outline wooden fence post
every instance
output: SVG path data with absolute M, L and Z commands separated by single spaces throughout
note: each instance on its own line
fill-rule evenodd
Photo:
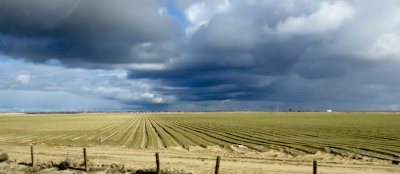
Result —
M 159 174 L 161 173 L 160 168 L 159 154 L 157 151 L 155 155 L 156 157 L 156 173 Z
M 84 161 L 85 171 L 86 173 L 88 170 L 88 166 L 87 157 L 86 148 L 83 148 Z
M 313 174 L 317 174 L 317 161 L 313 161 Z
M 34 157 L 34 150 L 33 146 L 30 146 L 31 154 L 31 164 L 33 168 L 35 166 Z
M 215 174 L 218 174 L 219 172 L 220 160 L 220 156 L 217 156 L 215 170 Z

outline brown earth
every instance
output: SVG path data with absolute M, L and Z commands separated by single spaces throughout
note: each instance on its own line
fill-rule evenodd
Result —
M 222 148 L 215 146 L 204 148 L 195 146 L 184 149 L 180 147 L 173 148 L 152 150 L 146 149 L 130 149 L 122 147 L 106 147 L 91 147 L 87 148 L 89 160 L 90 173 L 132 173 L 139 170 L 152 170 L 156 167 L 155 160 L 155 151 L 160 153 L 161 168 L 165 171 L 170 171 L 170 173 L 194 173 L 203 174 L 214 173 L 215 162 L 216 156 L 221 156 L 220 173 L 225 174 L 245 173 L 268 174 L 272 173 L 291 174 L 312 173 L 312 160 L 318 160 L 318 174 L 334 174 L 343 173 L 371 174 L 400 173 L 400 165 L 391 165 L 391 161 L 386 161 L 350 154 L 346 157 L 320 152 L 310 155 L 301 155 L 296 157 L 277 151 L 259 152 L 244 148 L 234 147 L 226 148 Z M 0 163 L 0 174 L 17 173 L 32 173 L 34 169 L 36 173 L 83 173 L 83 155 L 81 147 L 54 147 L 42 145 L 38 145 L 34 147 L 36 162 L 37 165 L 35 169 L 30 166 L 30 148 L 27 146 L 22 146 L 6 144 L 0 145 L 0 150 L 9 154 L 9 161 Z M 58 164 L 66 159 L 70 162 L 73 169 L 59 171 L 53 165 Z

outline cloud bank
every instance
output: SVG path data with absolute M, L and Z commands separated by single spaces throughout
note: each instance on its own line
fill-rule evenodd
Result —
M 278 105 L 284 109 L 345 109 L 396 110 L 400 108 L 397 99 L 400 95 L 398 88 L 400 81 L 396 79 L 396 74 L 400 73 L 400 48 L 400 3 L 395 0 L 382 1 L 340 0 L 310 1 L 285 0 L 239 1 L 235 0 L 169 1 L 97 1 L 52 1 L 40 0 L 33 3 L 18 0 L 0 3 L 0 52 L 3 56 L 0 60 L 0 86 L 5 96 L 0 102 L 0 108 L 17 107 L 8 102 L 14 94 L 33 95 L 55 96 L 55 92 L 101 102 L 95 107 L 84 103 L 83 108 L 99 109 L 113 103 L 114 109 L 135 110 L 197 110 L 220 109 L 270 109 Z M 19 108 L 36 108 L 26 103 Z M 64 106 L 51 106 L 62 110 Z

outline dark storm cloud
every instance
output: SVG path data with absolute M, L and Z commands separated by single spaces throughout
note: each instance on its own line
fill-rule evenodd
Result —
M 188 101 L 227 100 L 277 100 L 272 93 L 279 93 L 280 76 L 284 76 L 290 73 L 293 66 L 299 62 L 302 55 L 310 45 L 321 43 L 319 36 L 284 36 L 275 31 L 268 31 L 268 23 L 277 23 L 286 18 L 281 18 L 268 19 L 270 11 L 264 12 L 258 6 L 258 4 L 243 4 L 239 7 L 232 7 L 233 12 L 217 16 L 209 21 L 208 25 L 200 27 L 193 35 L 189 43 L 185 48 L 181 57 L 176 58 L 174 62 L 167 65 L 166 70 L 152 71 L 131 71 L 129 77 L 133 79 L 141 78 L 158 79 L 165 85 L 174 89 L 160 89 L 161 92 L 168 95 L 178 94 L 179 100 Z M 243 9 L 254 9 L 247 14 Z M 264 16 L 268 18 L 263 20 Z M 284 15 L 289 16 L 286 12 Z
M 330 1 L 320 2 L 310 1 L 307 6 L 297 1 L 285 1 L 281 4 L 271 1 L 247 3 L 232 1 L 229 10 L 213 16 L 206 25 L 200 26 L 191 36 L 190 41 L 181 51 L 181 57 L 175 58 L 164 70 L 150 71 L 131 71 L 128 76 L 133 79 L 147 78 L 160 80 L 166 87 L 160 87 L 155 89 L 166 95 L 176 95 L 179 101 L 193 102 L 206 101 L 243 101 L 256 101 L 261 105 L 271 105 L 280 104 L 287 108 L 291 107 L 310 108 L 314 109 L 318 106 L 328 108 L 349 109 L 360 108 L 364 109 L 373 108 L 373 101 L 378 101 L 385 103 L 375 91 L 380 85 L 375 83 L 374 78 L 383 80 L 382 84 L 388 84 L 391 79 L 384 72 L 374 72 L 380 74 L 371 79 L 372 73 L 370 69 L 378 69 L 386 67 L 388 63 L 396 64 L 400 62 L 395 59 L 381 61 L 371 57 L 373 53 L 369 53 L 370 46 L 375 44 L 378 37 L 388 31 L 378 29 L 369 31 L 365 26 L 371 27 L 375 20 L 385 26 L 397 25 L 388 20 L 384 21 L 374 18 L 379 10 L 370 11 L 374 3 L 363 3 L 359 1 Z M 206 7 L 205 13 L 216 13 L 208 10 L 211 3 L 206 0 L 204 4 L 199 3 L 196 10 L 201 11 L 202 5 Z M 386 11 L 388 16 L 394 16 L 396 11 Z M 178 6 L 183 6 L 190 9 L 187 4 L 179 2 Z M 387 2 L 381 6 L 393 6 L 393 3 Z M 216 103 L 211 103 L 205 107 L 212 107 Z M 385 55 L 378 59 L 388 59 Z M 236 104 L 231 106 L 239 108 Z
M 162 42 L 168 40 L 175 32 L 177 27 L 173 19 L 163 12 L 161 6 L 155 1 L 142 0 L 136 1 L 119 0 L 115 1 L 97 0 L 86 0 L 82 1 L 78 0 L 68 1 L 59 0 L 55 1 L 49 0 L 29 1 L 17 0 L 15 1 L 4 1 L 0 2 L 0 32 L 2 40 L 0 51 L 4 54 L 20 57 L 37 62 L 42 62 L 51 58 L 55 58 L 67 63 L 74 62 L 80 63 L 84 62 L 95 63 L 127 63 L 139 61 L 140 57 L 132 56 L 132 51 L 142 43 L 149 42 Z
M 398 47 L 400 43 L 400 3 L 394 0 L 381 2 L 354 0 L 328 0 L 324 1 L 272 0 L 251 1 L 227 0 L 206 0 L 200 1 L 156 1 L 40 1 L 40 5 L 19 1 L 1 2 L 0 11 L 0 52 L 13 57 L 21 57 L 34 62 L 45 62 L 55 58 L 70 67 L 80 67 L 121 68 L 128 71 L 127 80 L 138 84 L 132 85 L 124 81 L 120 84 L 108 79 L 104 88 L 91 88 L 87 90 L 104 98 L 119 101 L 123 104 L 145 109 L 269 109 L 278 105 L 283 108 L 315 109 L 319 108 L 348 109 L 399 109 L 396 99 L 400 94 L 398 87 L 399 83 L 394 74 L 399 74 L 400 54 Z M 161 5 L 175 5 L 175 17 L 181 20 L 185 17 L 187 26 L 178 26 L 176 22 Z

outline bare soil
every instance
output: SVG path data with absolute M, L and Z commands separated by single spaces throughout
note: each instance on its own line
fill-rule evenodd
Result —
M 145 171 L 154 171 L 156 166 L 155 161 L 155 152 L 160 152 L 161 167 L 164 173 L 186 173 L 203 174 L 214 173 L 215 162 L 216 156 L 221 156 L 220 173 L 225 174 L 245 173 L 268 174 L 276 173 L 283 174 L 299 174 L 303 173 L 308 174 L 312 172 L 312 160 L 318 160 L 318 174 L 336 174 L 341 173 L 373 174 L 400 173 L 400 166 L 391 164 L 391 161 L 387 161 L 350 154 L 347 156 L 339 156 L 322 152 L 308 155 L 292 156 L 283 152 L 275 151 L 259 152 L 244 148 L 233 147 L 225 148 L 214 146 L 203 148 L 197 146 L 193 146 L 186 149 L 180 147 L 174 148 L 167 148 L 154 150 L 144 149 L 130 149 L 122 147 L 88 147 L 87 151 L 89 159 L 89 173 L 97 173 L 101 174 L 110 173 L 145 173 Z M 41 173 L 45 174 L 49 173 L 84 173 L 83 168 L 83 156 L 82 147 L 71 147 L 38 145 L 34 146 L 36 166 L 35 168 L 30 166 L 30 148 L 27 146 L 22 146 L 6 144 L 0 145 L 0 152 L 6 152 L 9 156 L 9 160 L 0 164 L 0 174 L 17 173 Z M 70 168 L 66 170 L 58 170 L 57 165 L 66 160 L 70 162 Z

